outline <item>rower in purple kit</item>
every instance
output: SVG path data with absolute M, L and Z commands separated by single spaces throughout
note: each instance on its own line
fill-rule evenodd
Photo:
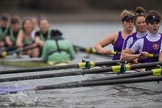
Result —
M 158 57 L 148 58 L 149 54 L 152 54 L 156 56 L 159 55 L 160 47 L 162 39 L 162 37 L 160 33 L 159 32 L 161 17 L 158 11 L 152 10 L 148 13 L 146 20 L 148 30 L 148 34 L 144 37 L 137 40 L 128 51 L 129 55 L 129 56 L 126 57 L 126 59 L 130 59 L 139 58 L 141 56 L 145 57 L 146 58 L 142 61 L 146 63 L 147 62 L 153 62 L 158 61 Z M 141 53 L 138 54 L 135 54 L 137 51 Z
M 96 51 L 102 54 L 112 54 L 113 51 L 104 49 L 104 47 L 110 44 L 114 45 L 113 46 L 114 51 L 117 52 L 121 52 L 123 43 L 125 39 L 128 35 L 132 34 L 133 28 L 134 27 L 133 22 L 134 15 L 133 12 L 132 12 L 128 10 L 123 10 L 121 13 L 121 19 L 123 27 L 123 30 L 112 34 L 107 36 L 102 40 L 98 42 L 95 46 Z M 121 59 L 120 58 L 120 54 L 117 54 L 113 56 L 113 60 Z
M 134 21 L 135 29 L 136 27 L 136 32 L 128 36 L 125 40 L 123 44 L 123 49 L 122 47 L 123 51 L 122 49 L 121 59 L 125 59 L 123 58 L 126 57 L 127 53 L 127 49 L 129 49 L 136 40 L 145 36 L 146 36 L 147 32 L 147 25 L 145 19 L 146 21 L 145 9 L 142 7 L 137 7 L 135 11 Z

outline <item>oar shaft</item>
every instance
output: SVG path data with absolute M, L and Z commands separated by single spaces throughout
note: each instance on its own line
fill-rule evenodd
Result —
M 105 72 L 112 70 L 111 69 L 110 67 L 109 70 L 106 68 L 101 68 L 99 69 L 95 69 L 95 72 L 94 69 L 90 70 L 77 71 L 69 72 L 54 73 L 50 74 L 35 75 L 25 76 L 18 77 L 6 78 L 1 78 L 0 81 L 1 82 L 17 81 L 26 80 L 38 79 L 51 78 L 58 77 L 71 76 L 80 75 L 87 74 L 91 74 Z
M 107 77 L 94 79 L 85 80 L 79 81 L 70 82 L 71 84 L 74 83 L 90 82 L 101 81 L 107 80 L 105 81 L 111 80 L 120 79 L 129 78 L 142 77 L 152 75 L 154 75 L 155 69 L 154 70 L 144 72 L 138 73 L 124 74 L 116 76 Z M 158 71 L 155 71 L 159 74 L 160 73 L 161 75 L 161 72 L 162 74 L 161 69 L 156 69 Z M 67 83 L 62 83 L 65 84 Z
M 101 81 L 85 82 L 73 82 L 65 83 L 50 85 L 40 85 L 35 87 L 31 86 L 19 87 L 4 87 L 0 88 L 0 94 L 12 93 L 16 93 L 20 91 L 27 91 L 34 90 L 36 91 L 43 90 L 58 89 L 71 88 L 84 87 L 99 86 L 113 85 L 118 84 L 125 84 L 134 83 L 149 82 L 158 81 L 162 81 L 162 76 L 157 76 L 159 77 L 148 77 L 132 78 L 124 79 L 108 80 Z
M 112 85 L 117 84 L 125 84 L 134 83 L 149 82 L 158 81 L 162 81 L 162 76 L 157 76 L 159 77 L 144 77 L 136 78 L 122 79 L 110 80 L 106 81 L 108 80 L 100 81 L 88 82 L 72 83 L 56 84 L 55 85 L 39 86 L 36 87 L 36 90 L 44 90 L 55 89 L 70 88 L 83 87 L 98 86 Z
M 75 64 L 71 65 L 66 65 L 56 66 L 42 67 L 30 68 L 22 69 L 10 70 L 6 70 L 0 71 L 0 74 L 10 74 L 21 73 L 32 72 L 36 72 L 45 71 L 50 70 L 48 71 L 53 70 L 65 69 L 72 68 L 78 68 L 78 64 Z
M 58 66 L 42 67 L 31 68 L 23 69 L 10 70 L 6 70 L 0 71 L 0 74 L 13 74 L 18 73 L 33 72 L 37 72 L 41 71 L 54 70 L 65 69 L 76 68 L 80 68 L 79 64 L 72 64 L 68 65 L 64 65 Z M 94 62 L 95 66 L 111 65 L 117 65 L 119 61 L 120 62 L 124 62 L 124 60 L 114 60 L 112 61 L 95 62 L 95 64 Z
M 72 76 L 78 75 L 91 74 L 98 74 L 106 72 L 110 72 L 114 70 L 112 65 L 111 67 L 101 68 L 93 69 L 89 70 L 85 70 L 77 71 L 68 72 L 54 73 L 50 74 L 34 75 L 26 76 L 18 77 L 6 78 L 2 78 L 1 77 L 0 82 L 15 81 L 27 80 L 36 79 L 50 78 L 57 77 Z M 155 62 L 153 63 L 145 63 L 145 65 L 138 64 L 130 65 L 130 69 L 135 69 L 136 66 L 136 69 L 143 68 L 148 67 L 146 66 L 153 67 L 157 66 L 157 64 L 162 65 L 162 62 Z M 121 68 L 119 65 L 117 70 Z
M 119 52 L 112 52 L 112 54 L 106 55 L 99 53 L 94 49 L 96 48 L 90 47 L 82 47 L 77 45 L 73 45 L 75 50 L 78 51 L 84 52 L 97 55 L 108 57 L 109 55 L 113 55 L 120 54 Z
M 17 49 L 17 46 L 12 46 L 14 47 L 8 47 L 1 50 L 2 51 L 7 51 L 8 53 L 8 51 Z
M 73 45 L 75 49 L 81 51 L 81 52 L 85 52 L 98 55 L 107 56 L 108 56 L 108 55 L 104 55 L 99 53 L 94 49 L 96 48 L 90 47 L 84 47 L 76 45 Z M 149 58 L 155 58 L 159 57 L 159 53 L 158 55 L 152 54 L 150 54 L 146 57 Z M 121 54 L 121 52 L 114 52 L 116 51 L 113 52 L 110 54 L 109 55 L 114 55 Z
M 33 49 L 40 46 L 34 44 L 29 47 L 24 48 L 20 49 L 18 49 L 11 51 L 6 52 L 8 51 L 1 51 L 0 54 L 0 58 L 4 58 L 2 59 L 6 58 L 7 55 L 11 55 L 15 53 L 19 53 L 25 51 Z M 16 48 L 16 47 L 15 46 L 15 48 Z
M 27 51 L 33 49 L 40 46 L 35 45 L 31 45 L 30 47 L 26 47 L 21 49 L 18 49 L 14 51 L 7 52 L 8 55 L 10 55 L 14 53 L 19 53 L 25 51 Z
M 142 68 L 155 67 L 157 67 L 158 63 L 160 65 L 162 65 L 162 62 L 152 62 L 148 63 L 142 63 L 130 65 L 130 69 L 132 70 Z
M 128 78 L 141 77 L 152 75 L 154 73 L 151 71 L 147 71 L 145 72 L 132 73 L 128 74 L 123 74 L 115 76 L 111 76 L 110 78 L 110 76 L 108 77 L 100 78 L 87 80 L 83 80 L 82 82 L 86 82 L 95 81 L 99 81 L 108 80 L 119 79 Z

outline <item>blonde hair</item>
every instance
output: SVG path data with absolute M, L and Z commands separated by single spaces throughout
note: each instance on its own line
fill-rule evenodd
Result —
M 129 16 L 134 16 L 134 15 L 133 11 L 127 10 L 123 10 L 120 15 L 120 17 L 121 21 L 124 17 L 131 15 Z

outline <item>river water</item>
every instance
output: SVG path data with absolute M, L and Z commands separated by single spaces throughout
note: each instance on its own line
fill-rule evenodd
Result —
M 148 89 L 137 87 L 131 87 L 124 85 L 101 86 L 93 87 L 80 88 L 66 89 L 61 89 L 51 90 L 39 91 L 35 92 L 35 91 L 20 92 L 16 94 L 12 94 L 0 95 L 0 107 L 42 107 L 65 108 L 162 108 L 162 86 L 161 81 L 159 85 L 155 82 L 156 83 L 152 83 L 153 87 L 157 85 L 158 86 L 157 90 Z M 108 34 L 115 32 L 122 29 L 121 23 L 108 22 L 110 23 L 100 23 L 57 23 L 53 25 L 53 28 L 61 29 L 64 34 L 64 37 L 70 40 L 75 44 L 86 47 L 90 46 L 94 46 L 96 42 L 104 37 Z M 16 86 L 27 85 L 41 85 L 56 84 L 60 83 L 86 79 L 106 76 L 103 74 L 99 74 L 97 75 L 88 75 L 71 77 L 53 78 L 44 79 L 38 80 L 33 80 L 13 82 L 8 82 L 0 83 L 0 86 L 12 85 Z M 76 58 L 72 63 L 77 63 L 84 59 L 88 59 L 94 61 L 102 61 L 110 58 L 91 55 L 87 58 L 87 54 L 83 53 L 77 53 Z M 25 73 L 23 74 L 1 75 L 0 74 L 0 78 L 7 77 L 26 75 L 33 75 L 38 73 Z M 49 71 L 38 72 L 39 74 L 48 73 L 67 71 L 73 71 L 76 69 L 71 69 L 67 70 Z M 15 68 L 0 66 L 0 70 L 13 69 Z M 105 48 L 113 49 L 111 45 Z

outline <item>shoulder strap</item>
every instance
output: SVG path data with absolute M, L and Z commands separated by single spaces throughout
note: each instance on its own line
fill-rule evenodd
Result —
M 55 40 L 57 48 L 57 51 L 61 53 L 61 50 L 58 42 L 59 40 L 63 40 L 64 39 L 60 36 L 55 36 L 53 39 Z
M 51 50 L 48 54 L 48 56 L 56 52 L 62 53 L 60 52 L 64 51 L 67 52 L 69 51 L 63 50 L 61 49 L 58 42 L 60 40 L 61 40 L 65 39 L 60 36 L 55 36 L 53 39 L 56 43 L 57 50 Z
M 45 41 L 43 34 L 40 32 L 39 32 L 41 40 Z
M 10 37 L 12 41 L 12 42 L 16 42 L 16 39 L 13 33 L 13 31 L 14 30 L 10 29 Z
M 51 29 L 48 30 L 48 35 L 47 39 L 50 40 L 51 38 Z
M 47 40 L 50 40 L 51 38 L 51 29 L 48 29 L 47 38 Z M 46 40 L 41 32 L 40 33 L 40 37 L 43 41 L 47 41 Z
M 8 29 L 7 27 L 4 31 L 4 33 L 1 26 L 0 28 L 0 34 L 2 37 L 3 38 L 6 36 Z

